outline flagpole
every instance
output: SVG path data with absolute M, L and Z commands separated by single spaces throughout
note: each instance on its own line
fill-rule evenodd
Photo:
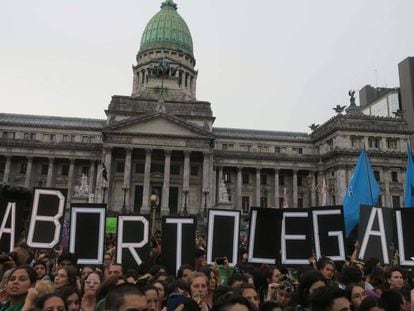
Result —
M 373 205 L 374 204 L 372 190 L 371 185 L 370 176 L 368 168 L 368 161 L 367 159 L 368 155 L 365 147 L 365 143 L 364 146 L 364 150 L 366 154 L 365 155 L 365 161 L 368 179 L 369 190 L 370 192 L 371 201 L 371 205 Z

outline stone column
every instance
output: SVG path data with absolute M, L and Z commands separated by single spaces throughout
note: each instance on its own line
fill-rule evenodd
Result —
M 90 165 L 88 175 L 89 175 L 88 178 L 89 198 L 90 198 L 89 202 L 91 203 L 95 202 L 94 198 L 96 194 L 94 192 L 95 187 L 96 169 L 96 161 L 94 160 L 90 160 Z
M 346 172 L 345 168 L 338 168 L 336 172 L 336 200 L 335 204 L 339 204 L 338 205 L 342 204 L 346 189 Z
M 242 168 L 243 167 L 239 166 L 237 168 L 237 181 L 236 192 L 235 209 L 240 210 L 241 212 L 242 208 Z
M 4 173 L 3 178 L 3 183 L 8 183 L 9 181 L 11 166 L 11 155 L 6 155 L 6 161 Z
M 221 201 L 220 194 L 220 186 L 223 180 L 223 168 L 222 166 L 218 166 L 218 179 L 216 183 L 216 198 L 217 202 L 219 202 Z
M 182 211 L 186 210 L 187 214 L 188 212 L 189 195 L 190 187 L 190 151 L 185 150 L 187 151 L 184 151 L 184 159 L 183 180 L 183 187 L 182 192 L 183 190 L 182 203 Z
M 217 173 L 216 166 L 214 166 L 212 167 L 211 184 L 211 207 L 215 206 L 215 205 L 217 202 L 217 192 L 216 194 L 217 188 Z
M 256 181 L 255 202 L 256 206 L 260 206 L 260 199 L 261 195 L 260 186 L 261 168 L 256 168 Z
M 125 196 L 125 212 L 130 211 L 131 211 L 130 206 L 130 198 L 131 178 L 132 157 L 132 153 L 133 149 L 131 148 L 126 148 L 126 152 L 124 166 L 124 177 L 122 190 L 123 192 L 123 196 Z
M 384 167 L 383 169 L 384 181 L 384 201 L 385 199 L 384 206 L 387 207 L 392 207 L 392 203 L 390 189 L 390 184 L 391 180 L 390 175 L 390 171 L 388 168 Z
M 30 188 L 31 179 L 32 169 L 33 161 L 33 157 L 27 157 L 27 164 L 25 178 L 25 188 Z
M 293 171 L 292 185 L 293 193 L 293 199 L 292 206 L 293 208 L 297 208 L 298 206 L 298 192 L 297 177 L 298 171 L 299 170 L 295 169 Z
M 164 150 L 165 159 L 164 168 L 164 175 L 162 193 L 161 210 L 161 214 L 163 215 L 167 215 L 170 213 L 169 204 L 169 200 L 170 180 L 170 175 L 171 155 L 171 150 Z
M 151 154 L 152 150 L 150 149 L 146 149 L 145 152 L 145 164 L 144 175 L 143 196 L 142 207 L 141 209 L 142 213 L 147 214 L 150 212 L 150 201 L 149 203 L 150 195 L 150 183 L 151 163 Z
M 106 187 L 106 191 L 105 195 L 104 202 L 106 202 L 109 209 L 111 209 L 111 203 L 112 183 L 112 163 L 111 165 L 112 159 L 112 147 L 106 147 L 105 150 L 105 158 L 104 156 L 105 165 L 107 173 L 107 181 L 105 181 Z
M 280 208 L 280 204 L 279 200 L 280 196 L 279 183 L 279 169 L 275 169 L 274 176 L 274 207 L 276 208 Z
M 311 176 L 311 190 L 310 188 L 311 195 L 310 204 L 311 202 L 311 207 L 315 207 L 317 206 L 316 193 L 317 189 L 316 188 L 316 181 L 315 172 L 310 171 L 309 173 Z
M 67 208 L 71 207 L 70 206 L 71 201 L 73 192 L 73 180 L 75 164 L 75 159 L 69 159 L 70 163 L 69 167 L 68 178 L 67 189 L 68 187 L 67 202 Z
M 51 156 L 49 159 L 48 171 L 47 178 L 47 187 L 52 187 L 53 177 L 54 160 L 53 156 L 52 158 Z
M 209 187 L 209 169 L 210 155 L 208 152 L 204 152 L 203 155 L 203 167 L 202 186 L 202 191 L 201 206 L 201 210 L 203 210 L 207 207 L 208 199 L 207 197 L 210 190 Z

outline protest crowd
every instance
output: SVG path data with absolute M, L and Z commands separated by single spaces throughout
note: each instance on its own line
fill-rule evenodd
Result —
M 66 251 L 60 246 L 51 250 L 39 249 L 32 249 L 24 242 L 17 243 L 12 253 L 0 255 L 0 310 L 81 310 L 85 311 L 100 310 L 119 310 L 154 311 L 169 310 L 266 311 L 308 310 L 317 311 L 344 311 L 348 310 L 369 311 L 382 311 L 414 310 L 414 300 L 412 304 L 413 274 L 397 265 L 398 260 L 393 260 L 393 265 L 385 266 L 380 264 L 378 259 L 372 258 L 364 262 L 357 259 L 359 245 L 356 241 L 354 253 L 343 263 L 339 264 L 326 257 L 309 259 L 309 264 L 298 268 L 250 264 L 247 260 L 246 237 L 241 235 L 239 250 L 240 261 L 234 266 L 230 266 L 226 258 L 217 258 L 213 265 L 206 264 L 206 243 L 204 234 L 198 234 L 195 242 L 194 263 L 182 265 L 175 275 L 168 274 L 160 258 L 162 243 L 161 233 L 157 232 L 152 239 L 152 243 L 150 260 L 140 265 L 138 269 L 126 269 L 115 260 L 116 244 L 114 237 L 107 234 L 103 266 L 77 266 L 77 256 Z

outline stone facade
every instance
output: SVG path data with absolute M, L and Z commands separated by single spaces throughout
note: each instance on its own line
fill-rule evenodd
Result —
M 250 206 L 259 206 L 280 208 L 284 200 L 290 208 L 322 205 L 322 186 L 324 179 L 329 188 L 328 205 L 341 204 L 361 149 L 366 147 L 373 167 L 381 186 L 382 206 L 396 207 L 402 204 L 407 145 L 411 132 L 403 118 L 388 118 L 367 116 L 359 113 L 339 114 L 313 130 L 310 134 L 304 133 L 221 128 L 212 126 L 215 119 L 209 102 L 197 101 L 195 97 L 198 71 L 194 69 L 195 59 L 169 43 L 167 49 L 157 48 L 138 52 L 137 65 L 133 67 L 133 88 L 131 96 L 113 96 L 106 112 L 106 120 L 27 115 L 0 113 L 0 181 L 31 189 L 35 187 L 56 187 L 69 189 L 68 202 L 105 202 L 112 212 L 150 213 L 150 195 L 156 191 L 159 201 L 157 205 L 159 215 L 185 213 L 200 215 L 220 202 L 219 194 L 223 195 L 223 181 L 228 193 L 229 207 L 248 213 Z M 169 70 L 158 71 L 161 61 L 167 61 Z M 103 175 L 103 162 L 107 171 L 107 181 Z M 163 6 L 171 6 L 172 1 L 165 1 Z

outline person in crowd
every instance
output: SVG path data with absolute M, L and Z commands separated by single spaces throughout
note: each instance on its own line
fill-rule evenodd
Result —
M 385 275 L 385 271 L 381 267 L 375 266 L 370 270 L 370 271 L 366 278 L 366 284 L 369 284 L 369 288 L 372 288 L 373 292 L 374 292 L 376 297 L 380 298 L 383 292 L 386 288 L 387 287 L 387 283 Z
M 253 307 L 252 309 L 250 302 L 245 298 L 230 291 L 230 292 L 227 293 L 220 296 L 215 303 L 213 308 L 212 311 L 253 311 Z
M 33 266 L 33 267 L 36 272 L 38 276 L 38 280 L 50 280 L 50 276 L 48 274 L 48 269 L 46 263 L 43 261 L 36 261 Z
M 190 294 L 192 299 L 196 301 L 199 306 L 201 311 L 205 311 L 209 310 L 209 307 L 205 300 L 206 295 L 207 297 L 208 291 L 208 280 L 205 274 L 203 273 L 197 272 L 193 272 L 190 277 L 189 280 Z
M 216 290 L 218 286 L 218 282 L 217 278 L 218 274 L 212 267 L 205 265 L 207 266 L 203 266 L 200 270 L 201 273 L 205 274 L 208 280 L 208 290 L 207 294 L 205 298 L 205 302 L 208 304 L 209 308 L 211 308 L 213 304 L 213 294 L 215 290 Z
M 81 302 L 81 307 L 82 311 L 93 311 L 95 307 L 96 303 L 96 297 L 97 291 L 103 280 L 103 277 L 101 273 L 97 271 L 92 271 L 94 272 L 89 273 L 85 280 L 85 281 L 83 285 L 83 294 Z
M 57 262 L 58 266 L 57 267 L 58 269 L 64 267 L 72 267 L 76 268 L 77 258 L 76 254 L 75 254 L 68 252 L 62 251 L 62 253 L 58 258 Z
M 182 279 L 186 282 L 188 282 L 188 278 L 191 274 L 193 271 L 192 265 L 184 264 L 180 266 L 177 272 L 177 279 Z
M 246 275 L 243 273 L 238 273 L 236 272 L 235 274 L 234 272 L 228 280 L 228 285 L 233 288 L 237 288 L 243 286 L 241 285 L 246 284 L 248 283 L 248 279 Z
M 104 310 L 109 311 L 143 311 L 147 310 L 147 301 L 144 294 L 134 285 L 129 283 L 127 284 L 122 284 L 115 287 L 109 292 L 106 298 L 105 306 Z
M 240 287 L 240 295 L 248 300 L 253 310 L 254 311 L 259 311 L 260 305 L 260 301 L 259 294 L 255 288 L 251 285 L 245 284 Z
M 196 249 L 195 251 L 194 268 L 195 271 L 200 271 L 201 267 L 205 265 L 206 263 L 206 253 L 204 249 Z
M 323 276 L 326 280 L 328 284 L 333 284 L 334 282 L 334 277 L 336 268 L 335 264 L 330 258 L 326 257 L 321 257 L 318 261 L 316 265 L 318 270 Z
M 75 268 L 69 265 L 70 266 L 64 266 L 58 269 L 56 273 L 54 281 L 54 285 L 56 290 L 60 290 L 66 286 L 77 287 L 77 276 Z
M 261 306 L 260 311 L 283 311 L 282 308 L 282 306 L 278 303 L 274 301 L 266 301 L 268 302 L 264 302 Z
M 266 301 L 271 300 L 269 294 L 269 292 L 276 290 L 279 286 L 280 279 L 282 275 L 281 271 L 280 271 L 279 267 L 275 266 L 271 266 L 271 267 L 266 268 L 263 273 L 263 276 L 265 280 L 265 284 L 260 290 L 261 301 Z
M 345 289 L 345 293 L 347 298 L 351 303 L 353 311 L 358 311 L 361 303 L 367 297 L 367 293 L 365 289 L 362 284 L 362 283 L 357 284 L 355 283 L 348 283 Z
M 334 285 L 327 285 L 329 286 L 318 287 L 313 293 L 311 297 L 311 305 L 312 311 L 351 311 L 351 304 L 345 295 L 345 291 Z
M 163 281 L 155 281 L 150 285 L 152 285 L 157 288 L 158 292 L 158 296 L 160 301 L 160 304 L 161 308 L 165 306 L 166 304 L 166 300 L 168 296 L 169 293 L 167 291 L 167 284 Z
M 123 275 L 124 271 L 122 264 L 118 263 L 114 263 L 110 265 L 108 273 L 108 276 L 119 275 Z
M 103 270 L 104 276 L 106 279 L 109 275 L 109 269 L 111 265 L 113 262 L 113 258 L 111 253 L 107 252 L 104 254 L 103 261 Z
M 43 296 L 39 297 L 35 304 L 36 310 L 49 311 L 65 311 L 67 310 L 66 305 L 64 299 L 61 295 L 54 293 L 50 293 L 52 294 L 47 294 Z
M 146 298 L 147 302 L 148 310 L 151 311 L 160 311 L 161 309 L 160 301 L 158 293 L 158 288 L 150 285 L 151 286 L 149 286 L 142 288 L 142 290 Z
M 22 310 L 27 295 L 30 288 L 34 286 L 37 279 L 37 275 L 33 268 L 27 265 L 17 267 L 12 270 L 7 280 L 5 290 L 7 294 L 8 298 L 5 303 L 0 309 L 0 311 L 18 311 Z
M 60 295 L 64 298 L 66 306 L 67 306 L 67 311 L 79 311 L 80 309 L 81 303 L 81 296 L 79 292 L 76 288 L 72 287 L 66 287 L 63 289 L 59 291 Z
M 319 271 L 310 271 L 303 275 L 297 290 L 295 294 L 296 298 L 296 302 L 298 305 L 300 310 L 309 311 L 310 303 L 310 297 L 313 293 L 315 289 L 326 286 L 326 280 Z
M 383 293 L 381 297 L 381 301 L 382 305 L 386 311 L 410 311 L 410 307 L 409 303 L 405 300 L 402 294 L 396 289 L 388 289 L 383 292 Z
M 359 311 L 385 311 L 385 310 L 382 306 L 382 304 L 379 298 L 373 297 L 368 296 L 362 301 L 359 307 Z
M 405 271 L 404 271 L 400 268 L 396 266 L 392 266 L 394 267 L 389 268 L 386 273 L 385 275 L 389 288 L 399 290 L 401 290 L 404 285 L 405 285 L 406 279 Z
M 33 250 L 24 242 L 21 242 L 16 244 L 14 248 L 14 252 L 16 253 L 17 260 L 16 264 L 17 266 L 24 265 L 31 265 L 33 260 L 34 256 Z
M 82 267 L 80 271 L 80 280 L 82 285 L 86 279 L 87 276 L 91 273 L 95 271 L 95 269 L 94 267 L 89 265 L 86 265 Z

